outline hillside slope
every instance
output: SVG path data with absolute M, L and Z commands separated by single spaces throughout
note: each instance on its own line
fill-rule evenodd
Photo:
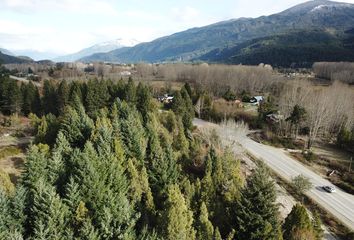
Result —
M 270 64 L 277 67 L 310 67 L 315 61 L 354 61 L 354 35 L 348 32 L 340 35 L 333 34 L 325 31 L 318 30 L 308 31 L 305 30 L 301 31 L 296 31 L 288 33 L 250 40 L 238 45 L 234 47 L 220 49 L 216 49 L 196 59 L 211 62 L 219 62 L 237 64 L 255 65 L 261 63 Z
M 24 57 L 18 57 L 12 56 L 5 54 L 0 51 L 0 63 L 2 64 L 19 63 L 25 63 L 33 61 L 32 59 Z
M 125 62 L 134 62 L 145 61 L 150 62 L 173 61 L 186 61 L 195 60 L 215 49 L 231 48 L 250 40 L 265 37 L 287 33 L 293 31 L 305 30 L 309 31 L 314 30 L 319 30 L 331 32 L 339 34 L 354 26 L 354 5 L 345 3 L 334 2 L 323 0 L 316 0 L 307 2 L 273 15 L 256 18 L 243 18 L 226 21 L 199 28 L 195 28 L 157 39 L 151 42 L 139 44 L 136 47 L 119 49 L 108 53 L 98 54 L 83 58 L 84 61 L 102 61 Z

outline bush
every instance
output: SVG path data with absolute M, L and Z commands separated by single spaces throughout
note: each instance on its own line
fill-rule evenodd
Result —
M 312 162 L 318 159 L 318 156 L 314 153 L 311 151 L 303 151 L 302 153 L 304 157 L 307 161 Z
M 21 153 L 22 152 L 21 149 L 18 148 L 13 146 L 8 146 L 10 147 L 6 147 L 2 149 L 0 149 L 0 159 L 1 159 L 5 158 L 9 156 L 13 156 Z
M 236 99 L 236 94 L 232 91 L 229 89 L 228 89 L 223 96 L 224 99 L 228 101 L 235 101 Z

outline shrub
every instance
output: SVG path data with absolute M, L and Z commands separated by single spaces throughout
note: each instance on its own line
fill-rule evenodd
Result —
M 13 146 L 8 146 L 10 147 L 6 147 L 2 149 L 0 149 L 0 159 L 19 154 L 22 152 L 21 149 L 18 148 Z
M 302 153 L 304 157 L 307 161 L 312 162 L 318 159 L 318 156 L 314 153 L 311 151 L 303 151 Z

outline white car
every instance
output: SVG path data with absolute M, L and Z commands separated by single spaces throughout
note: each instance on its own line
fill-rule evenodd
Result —
M 332 186 L 322 186 L 322 188 L 326 191 L 330 193 L 336 192 L 336 189 Z

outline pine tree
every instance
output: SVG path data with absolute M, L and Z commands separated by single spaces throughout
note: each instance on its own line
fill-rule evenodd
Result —
M 44 238 L 47 239 L 62 239 L 66 237 L 65 232 L 67 224 L 67 218 L 68 210 L 66 206 L 65 206 L 53 187 L 48 184 L 41 178 L 35 183 L 35 191 L 33 197 L 33 204 L 30 211 L 30 220 L 33 226 L 32 233 L 33 238 L 38 239 Z
M 89 116 L 93 118 L 97 117 L 98 110 L 106 106 L 107 103 L 110 97 L 108 91 L 107 87 L 104 81 L 100 81 L 96 79 L 94 80 L 90 80 L 87 84 L 87 86 L 85 98 L 85 107 Z
M 211 222 L 210 222 L 207 208 L 204 202 L 201 203 L 198 225 L 197 239 L 206 240 L 212 240 L 214 235 L 214 228 Z
M 171 185 L 168 189 L 168 198 L 166 204 L 166 214 L 165 218 L 166 224 L 166 239 L 173 240 L 177 239 L 184 240 L 191 240 L 195 239 L 195 231 L 193 227 L 193 213 L 189 210 L 184 198 L 177 185 Z
M 21 93 L 23 98 L 22 99 L 22 111 L 26 116 L 34 110 L 33 107 L 36 96 L 36 88 L 31 81 L 27 84 L 24 84 L 24 82 L 21 86 Z
M 262 162 L 251 176 L 245 188 L 241 192 L 241 197 L 236 207 L 235 205 L 236 210 L 237 224 L 235 229 L 238 229 L 237 235 L 241 239 L 262 239 L 266 240 L 268 239 L 279 239 L 279 234 L 278 230 L 279 226 L 278 214 L 278 207 L 275 202 L 276 198 L 276 195 L 274 183 L 270 178 L 268 171 Z
M 44 114 L 48 114 L 51 113 L 57 116 L 59 113 L 57 108 L 58 106 L 58 98 L 55 85 L 54 84 L 54 83 L 48 80 L 45 80 L 43 86 L 43 91 L 42 104 L 44 112 Z
M 192 127 L 192 122 L 194 118 L 195 115 L 194 108 L 191 98 L 191 96 L 190 96 L 185 88 L 182 88 L 181 91 L 181 96 L 184 101 L 185 109 L 184 116 L 183 114 L 182 120 L 184 125 L 186 129 L 191 129 Z
M 72 107 L 67 107 L 64 114 L 61 125 L 60 126 L 60 130 L 70 143 L 72 147 L 82 147 L 89 138 L 93 129 L 93 122 L 86 114 L 84 109 L 82 105 L 78 106 L 78 111 L 73 109 Z
M 151 95 L 150 90 L 147 86 L 145 86 L 140 83 L 139 84 L 136 91 L 136 105 L 137 109 L 141 114 L 145 123 L 147 121 L 147 117 L 149 113 L 153 112 L 153 108 L 152 99 Z
M 58 97 L 57 102 L 58 100 L 58 107 L 57 107 L 60 114 L 62 114 L 64 111 L 65 105 L 66 107 L 69 103 L 69 94 L 70 90 L 68 85 L 66 81 L 64 80 L 62 80 L 59 85 L 58 88 L 57 93 Z
M 217 226 L 214 232 L 214 240 L 222 240 L 222 238 L 219 230 Z
M 9 231 L 9 219 L 11 219 L 10 206 L 10 201 L 8 197 L 1 188 L 0 191 L 0 212 L 1 210 L 0 219 L 0 238 L 3 239 L 8 235 Z
M 41 178 L 46 179 L 48 175 L 48 173 L 46 170 L 48 162 L 47 159 L 49 152 L 49 146 L 47 145 L 40 144 L 38 145 L 34 145 L 29 148 L 24 166 L 24 171 L 21 176 L 20 182 L 28 191 L 32 191 L 35 187 L 36 184 Z
M 1 82 L 0 89 L 0 104 L 1 110 L 4 114 L 9 115 L 17 113 L 20 113 L 23 98 L 22 97 L 21 90 L 18 86 L 16 81 L 11 80 L 7 78 L 3 78 Z
M 152 113 L 149 117 L 149 120 L 147 124 L 147 128 L 148 142 L 146 160 L 148 164 L 148 168 L 150 180 L 153 192 L 156 193 L 161 194 L 165 191 L 167 186 L 176 183 L 179 176 L 179 168 L 176 161 L 175 156 L 171 147 L 171 141 L 168 137 L 167 131 L 163 131 L 160 127 L 158 122 L 155 116 Z
M 130 76 L 128 82 L 125 86 L 124 97 L 123 99 L 127 102 L 130 103 L 135 103 L 136 99 L 136 87 L 132 78 Z
M 309 217 L 305 207 L 299 204 L 296 204 L 293 208 L 292 210 L 285 220 L 284 225 L 283 223 L 283 228 L 284 234 L 283 232 L 284 239 L 291 240 L 300 240 L 304 239 L 311 240 L 315 240 L 316 236 L 314 232 L 312 223 Z
M 39 91 L 37 86 L 35 89 L 33 100 L 31 106 L 31 112 L 37 115 L 37 116 L 41 116 L 42 112 L 43 112 L 42 109 L 40 96 Z
M 73 103 L 78 103 L 82 104 L 83 102 L 83 95 L 80 83 L 76 82 L 78 81 L 73 81 L 70 85 L 69 96 L 69 100 L 68 100 L 70 105 L 75 104 Z
M 136 220 L 139 215 L 136 215 L 133 208 L 128 199 L 128 182 L 125 176 L 122 168 L 112 149 L 108 148 L 108 152 L 104 154 L 99 154 L 94 148 L 93 144 L 88 141 L 85 145 L 84 149 L 82 153 L 73 153 L 72 165 L 75 166 L 75 170 L 72 174 L 78 182 L 82 198 L 81 201 L 85 202 L 88 209 L 92 214 L 92 220 L 100 238 L 116 239 L 120 236 L 124 238 L 131 238 L 134 234 L 134 228 Z
M 119 123 L 121 137 L 125 152 L 128 158 L 135 158 L 141 165 L 145 158 L 146 150 L 146 146 L 145 131 L 142 124 L 140 115 L 134 107 L 129 107 L 126 102 L 122 102 L 122 103 L 119 107 L 119 117 L 121 118 L 120 125 Z

